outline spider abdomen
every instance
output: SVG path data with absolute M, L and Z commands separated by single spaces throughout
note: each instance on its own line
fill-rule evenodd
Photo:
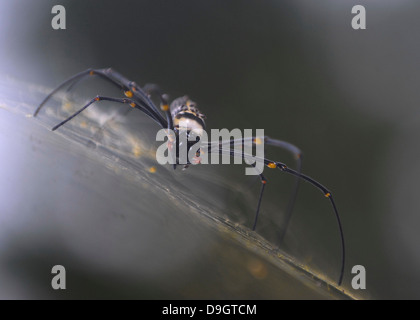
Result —
M 206 116 L 200 112 L 196 106 L 196 103 L 190 100 L 187 95 L 174 100 L 171 104 L 170 109 L 173 122 L 175 129 L 179 129 L 180 126 L 188 130 L 188 131 L 192 130 L 197 131 L 205 130 L 205 124 L 204 120 Z

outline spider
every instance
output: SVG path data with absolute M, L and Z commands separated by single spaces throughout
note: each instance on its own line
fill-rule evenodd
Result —
M 76 112 L 52 128 L 54 131 L 71 120 L 94 103 L 101 101 L 109 101 L 128 105 L 141 111 L 158 124 L 162 128 L 171 130 L 175 133 L 177 148 L 179 143 L 179 125 L 181 121 L 188 121 L 187 135 L 194 129 L 200 129 L 205 130 L 205 115 L 198 110 L 195 103 L 186 96 L 175 99 L 169 106 L 168 96 L 160 91 L 159 87 L 153 84 L 148 84 L 142 88 L 111 68 L 95 69 L 90 68 L 69 78 L 55 88 L 39 105 L 33 115 L 35 117 L 48 100 L 58 91 L 69 84 L 68 90 L 72 89 L 81 79 L 87 76 L 98 76 L 116 86 L 123 91 L 125 98 L 117 98 L 98 95 Z M 282 238 L 289 222 L 296 197 L 300 180 L 308 182 L 321 191 L 329 199 L 338 224 L 341 242 L 341 266 L 339 278 L 337 282 L 340 287 L 343 279 L 345 262 L 345 247 L 342 226 L 336 205 L 331 192 L 319 182 L 301 172 L 302 164 L 302 154 L 299 148 L 290 143 L 265 136 L 263 137 L 252 137 L 252 145 L 262 143 L 283 149 L 293 154 L 297 161 L 297 169 L 293 170 L 283 163 L 263 158 L 264 165 L 272 169 L 276 168 L 296 177 L 293 193 L 287 207 L 285 222 L 286 226 L 282 234 Z M 262 173 L 258 173 L 261 181 L 261 186 L 255 215 L 252 230 L 256 230 L 263 194 L 267 181 Z M 151 99 L 151 94 L 156 94 L 160 100 L 160 108 L 165 115 L 164 117 Z M 221 141 L 218 148 L 211 148 L 210 142 L 207 151 L 221 153 L 226 152 Z M 232 145 L 245 144 L 247 138 L 233 139 L 226 143 Z M 244 152 L 240 153 L 228 150 L 230 156 L 241 156 L 245 158 Z M 178 151 L 176 151 L 176 164 L 172 164 L 175 170 L 178 164 Z M 189 161 L 183 168 L 189 167 Z M 188 149 L 192 146 L 188 144 Z

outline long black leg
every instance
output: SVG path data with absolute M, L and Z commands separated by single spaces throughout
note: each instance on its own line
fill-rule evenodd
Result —
M 207 152 L 216 152 L 220 154 L 229 154 L 233 157 L 241 157 L 244 159 L 252 159 L 258 161 L 263 161 L 265 166 L 272 169 L 277 168 L 282 171 L 297 177 L 311 184 L 318 189 L 323 192 L 324 196 L 329 199 L 338 225 L 341 242 L 341 249 L 342 253 L 341 258 L 341 265 L 340 274 L 338 282 L 338 286 L 341 286 L 344 274 L 345 262 L 345 245 L 343 229 L 337 208 L 331 192 L 327 188 L 317 181 L 310 177 L 295 170 L 289 168 L 284 164 L 280 162 L 276 162 L 265 158 L 263 159 L 256 159 L 252 155 L 248 155 L 231 149 L 223 149 L 225 148 L 214 149 L 209 147 Z M 261 191 L 260 196 L 261 197 L 262 192 Z
M 168 98 L 166 94 L 164 94 L 158 85 L 154 84 L 146 84 L 142 89 L 142 90 L 150 95 L 155 94 L 159 97 L 161 110 L 165 113 L 167 119 L 168 125 L 168 129 L 172 130 L 174 129 L 172 116 L 171 115 L 169 108 Z
M 76 81 L 89 74 L 92 70 L 93 69 L 88 69 L 73 76 L 69 78 L 60 84 L 48 95 L 44 98 L 44 99 L 39 105 L 32 116 L 36 117 L 40 110 L 47 101 L 57 92 L 65 86 L 74 81 Z
M 264 143 L 264 144 L 281 148 L 292 153 L 295 158 L 297 162 L 297 166 L 296 171 L 300 173 L 302 169 L 302 153 L 300 149 L 294 145 L 288 142 L 275 139 L 273 139 L 267 136 L 261 137 L 254 137 L 235 139 L 230 140 L 231 146 L 240 145 L 251 141 L 253 145 Z M 295 204 L 299 187 L 300 181 L 299 177 L 296 177 L 295 181 L 290 198 L 288 203 L 284 220 L 281 227 L 282 227 L 280 234 L 280 242 L 284 241 L 283 240 L 289 225 L 293 211 L 294 205 Z M 218 144 L 223 144 L 223 141 Z M 257 212 L 258 215 L 258 209 Z
M 304 180 L 310 183 L 322 191 L 324 194 L 330 201 L 334 211 L 338 226 L 341 239 L 341 247 L 342 251 L 340 276 L 338 281 L 338 285 L 341 285 L 344 273 L 345 261 L 345 247 L 344 236 L 341 222 L 336 205 L 333 198 L 332 193 L 328 189 L 318 182 L 310 177 L 296 171 L 288 168 L 285 164 L 278 162 L 273 162 L 269 160 L 265 159 L 266 165 L 273 169 L 274 165 L 282 171 L 291 174 Z
M 173 121 L 169 106 L 168 99 L 167 95 L 163 93 L 159 86 L 155 84 L 147 84 L 143 87 L 143 91 L 150 95 L 155 94 L 159 97 L 160 101 L 160 106 L 161 110 L 165 113 L 167 122 L 167 127 L 168 129 L 173 131 L 174 129 Z M 176 169 L 177 165 L 175 162 L 173 165 L 174 170 Z M 174 143 L 177 141 L 173 141 L 170 143 Z
M 278 140 L 269 138 L 270 137 L 264 137 L 265 144 L 281 148 L 286 150 L 292 153 L 296 159 L 297 165 L 296 172 L 301 173 L 302 171 L 302 164 L 303 158 L 301 150 L 294 145 L 285 141 Z M 300 182 L 299 177 L 296 177 L 290 198 L 286 208 L 286 212 L 284 220 L 282 225 L 282 229 L 280 232 L 280 242 L 282 242 L 289 226 L 297 196 L 299 188 Z
M 134 82 L 129 80 L 117 72 L 110 68 L 106 69 L 94 70 L 94 74 L 96 74 L 101 77 L 117 85 L 121 86 L 121 88 L 125 90 L 125 94 L 128 98 L 132 98 L 137 101 L 139 100 L 145 103 L 145 105 L 151 109 L 150 111 L 156 115 L 156 118 L 160 118 L 163 124 L 164 120 L 158 109 L 146 93 Z
M 259 198 L 258 200 L 256 212 L 253 225 L 252 230 L 255 231 L 257 225 L 260 209 L 261 204 L 264 190 L 266 185 L 267 181 L 262 173 L 259 174 L 259 175 L 262 183 Z M 253 166 L 255 167 L 255 163 Z
M 58 124 L 52 128 L 52 131 L 54 131 L 78 115 L 83 111 L 94 103 L 98 101 L 109 101 L 121 103 L 125 104 L 129 104 L 132 107 L 140 110 L 143 112 L 155 121 L 160 125 L 162 125 L 161 124 L 148 109 L 140 105 L 135 101 L 130 99 L 124 98 L 115 98 L 99 96 L 97 96 L 91 100 L 84 106 L 76 112 L 69 117 Z
M 71 87 L 86 76 L 98 76 L 108 81 L 122 90 L 124 90 L 124 94 L 129 98 L 131 98 L 137 102 L 137 105 L 142 105 L 144 108 L 149 109 L 149 113 L 154 115 L 153 119 L 157 119 L 161 126 L 167 127 L 167 123 L 160 113 L 157 108 L 144 91 L 134 82 L 129 80 L 117 72 L 110 68 L 105 69 L 88 69 L 71 77 L 62 83 L 51 92 L 41 103 L 34 112 L 34 116 L 36 116 L 44 104 L 58 91 L 65 86 L 70 84 Z

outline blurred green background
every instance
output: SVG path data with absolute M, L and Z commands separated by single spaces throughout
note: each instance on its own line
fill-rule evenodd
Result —
M 417 183 L 420 176 L 418 138 L 420 133 L 419 90 L 420 45 L 417 33 L 420 27 L 420 3 L 416 1 L 335 1 L 331 0 L 245 1 L 83 1 L 46 1 L 0 0 L 0 75 L 52 88 L 69 76 L 90 67 L 98 68 L 111 67 L 140 84 L 157 83 L 173 98 L 188 93 L 206 115 L 208 128 L 264 128 L 266 135 L 294 143 L 304 151 L 304 172 L 318 180 L 332 190 L 342 218 L 348 252 L 345 286 L 350 289 L 352 265 L 366 266 L 368 297 L 383 299 L 398 298 L 420 298 L 418 269 L 420 265 L 419 201 Z M 320 192 L 305 183 L 300 190 L 292 223 L 283 247 L 295 256 L 327 273 L 334 280 L 338 275 L 339 239 L 335 221 L 328 203 Z M 258 232 L 275 243 L 278 220 L 274 214 L 278 208 L 285 209 L 293 180 L 277 172 L 266 172 L 269 181 Z M 212 194 L 212 201 L 228 211 L 244 212 L 242 218 L 236 215 L 237 223 L 250 225 L 259 187 L 258 181 L 243 177 L 243 167 L 229 169 L 229 178 L 248 187 L 255 198 L 250 200 L 250 207 L 237 195 L 225 198 Z M 367 29 L 356 31 L 351 28 L 351 7 L 364 4 L 367 12 Z M 67 30 L 51 29 L 51 9 L 56 3 L 66 7 Z M 271 157 L 294 166 L 292 157 L 277 149 L 267 153 Z M 77 92 L 87 98 L 98 93 L 87 84 Z M 223 168 L 191 168 L 195 172 L 202 169 L 211 175 L 227 171 Z M 195 189 L 207 190 L 205 178 Z M 189 171 L 175 173 L 177 177 L 189 175 Z M 2 292 L 2 297 L 9 297 L 8 292 Z M 158 294 L 145 297 L 163 297 Z

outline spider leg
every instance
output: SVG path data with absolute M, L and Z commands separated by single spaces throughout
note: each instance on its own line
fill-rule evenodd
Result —
M 260 178 L 262 183 L 258 201 L 257 206 L 256 212 L 253 225 L 252 230 L 255 231 L 257 223 L 261 205 L 263 194 L 267 181 L 262 173 L 259 173 Z M 255 163 L 251 166 L 255 167 Z
M 71 91 L 79 84 L 85 79 L 88 77 L 86 76 L 94 76 L 98 74 L 92 69 L 87 69 L 89 70 L 85 71 L 85 75 L 81 77 L 76 79 L 67 87 L 66 92 L 67 93 Z M 94 134 L 93 138 L 98 137 L 104 130 L 107 124 L 105 124 Z M 129 108 L 122 112 L 123 117 L 129 114 L 132 110 L 134 108 Z M 114 115 L 110 120 L 112 121 L 115 117 Z M 114 84 L 116 83 L 111 83 Z
M 160 106 L 161 110 L 165 113 L 167 119 L 168 125 L 168 129 L 174 130 L 172 129 L 174 129 L 172 116 L 170 112 L 168 100 L 168 95 L 163 93 L 159 86 L 155 84 L 146 84 L 142 89 L 142 90 L 150 95 L 155 94 L 159 97 L 160 101 Z
M 43 106 L 54 94 L 65 86 L 74 81 L 76 81 L 90 73 L 92 69 L 88 69 L 73 76 L 69 78 L 57 86 L 54 90 L 50 92 L 38 106 L 33 115 L 35 118 Z
M 97 75 L 106 80 L 120 87 L 128 98 L 132 98 L 137 101 L 139 100 L 149 107 L 151 111 L 155 114 L 157 118 L 161 118 L 162 122 L 164 122 L 164 119 L 160 113 L 158 109 L 152 101 L 147 93 L 143 91 L 143 89 L 134 82 L 129 80 L 119 73 L 115 71 L 111 68 L 102 69 L 92 70 L 91 73 L 93 75 Z
M 228 150 L 222 147 L 230 143 L 230 146 L 233 147 L 240 145 L 242 150 L 242 156 L 244 159 L 244 151 L 243 147 L 246 142 L 251 142 L 255 145 L 261 143 L 261 138 L 253 137 L 248 137 L 250 138 L 232 139 L 230 141 L 208 142 L 206 146 L 210 153 L 215 146 L 215 150 Z M 257 225 L 261 204 L 264 191 L 267 181 L 265 177 L 262 173 L 258 173 L 261 181 L 261 187 L 259 197 L 255 214 L 254 221 L 252 228 L 253 231 L 255 231 Z M 255 168 L 255 163 L 250 165 Z
M 281 148 L 292 153 L 296 160 L 297 164 L 296 172 L 301 173 L 302 171 L 302 162 L 303 158 L 302 153 L 300 149 L 294 145 L 288 142 L 275 139 L 265 136 L 264 141 L 265 144 Z M 297 196 L 299 188 L 300 182 L 300 178 L 296 176 L 292 192 L 288 202 L 285 216 L 284 221 L 282 225 L 282 229 L 280 233 L 280 241 L 282 242 L 289 226 Z
M 160 106 L 161 110 L 165 113 L 167 122 L 167 127 L 168 129 L 173 131 L 174 130 L 173 119 L 170 110 L 168 100 L 168 96 L 162 92 L 162 91 L 158 85 L 154 84 L 147 84 L 141 89 L 145 92 L 149 94 L 149 95 L 154 94 L 158 95 L 158 96 L 160 100 Z M 174 170 L 175 170 L 177 166 L 174 162 L 173 166 Z
M 76 112 L 58 124 L 52 128 L 52 131 L 54 131 L 78 115 L 83 111 L 94 103 L 98 101 L 109 101 L 121 103 L 125 104 L 129 104 L 132 107 L 140 110 L 160 125 L 162 125 L 159 120 L 154 117 L 154 114 L 151 113 L 149 109 L 139 104 L 135 101 L 130 99 L 124 98 L 115 98 L 99 96 L 97 96 L 91 100 L 84 106 Z
M 153 118 L 158 120 L 161 126 L 165 127 L 168 125 L 157 108 L 144 91 L 134 82 L 129 80 L 117 72 L 110 68 L 100 69 L 92 69 L 90 68 L 67 79 L 53 90 L 40 104 L 34 112 L 34 117 L 38 114 L 40 110 L 47 101 L 58 91 L 68 84 L 72 87 L 82 79 L 87 76 L 98 76 L 108 81 L 122 90 L 127 97 L 136 100 L 137 104 L 149 109 L 149 113 L 154 115 Z
M 344 236 L 341 222 L 336 205 L 333 198 L 332 193 L 328 189 L 318 182 L 310 177 L 287 167 L 285 164 L 278 162 L 273 162 L 269 160 L 265 159 L 264 161 L 268 167 L 273 168 L 274 166 L 273 164 L 282 171 L 293 175 L 302 179 L 310 183 L 316 187 L 323 192 L 325 196 L 330 200 L 336 219 L 338 226 L 341 239 L 341 247 L 342 251 L 340 276 L 338 282 L 338 286 L 341 285 L 344 273 L 345 261 L 345 247 Z
M 277 168 L 284 172 L 292 175 L 311 184 L 318 189 L 323 192 L 324 196 L 328 198 L 330 201 L 337 223 L 341 240 L 341 249 L 342 253 L 341 258 L 341 265 L 340 274 L 338 282 L 338 286 L 341 286 L 344 274 L 345 262 L 345 245 L 343 229 L 337 208 L 331 192 L 327 188 L 317 181 L 310 177 L 306 175 L 295 170 L 289 168 L 283 163 L 274 161 L 264 158 L 257 158 L 247 154 L 230 149 L 221 148 L 213 150 L 213 148 L 208 148 L 208 152 L 216 152 L 220 154 L 224 153 L 226 154 L 230 154 L 231 157 L 241 157 L 244 159 L 252 159 L 258 161 L 263 161 L 264 165 L 272 169 Z M 265 191 L 263 187 L 260 193 L 259 205 L 260 205 L 263 191 Z M 256 219 L 259 212 L 259 208 L 257 208 L 257 212 Z
M 296 171 L 301 173 L 302 167 L 302 153 L 300 149 L 294 145 L 288 142 L 271 138 L 267 136 L 261 137 L 251 137 L 239 139 L 231 139 L 230 144 L 232 146 L 243 145 L 248 142 L 252 142 L 253 145 L 264 143 L 264 144 L 280 148 L 290 152 L 293 155 L 297 162 L 297 166 Z M 294 205 L 296 201 L 298 191 L 300 182 L 300 178 L 296 177 L 295 181 L 289 201 L 287 207 L 285 216 L 282 225 L 282 229 L 280 233 L 280 241 L 282 242 L 283 240 L 289 225 L 293 211 Z M 256 219 L 255 224 L 253 231 L 256 226 Z M 257 208 L 257 216 L 259 211 Z M 224 143 L 222 141 L 220 144 Z

